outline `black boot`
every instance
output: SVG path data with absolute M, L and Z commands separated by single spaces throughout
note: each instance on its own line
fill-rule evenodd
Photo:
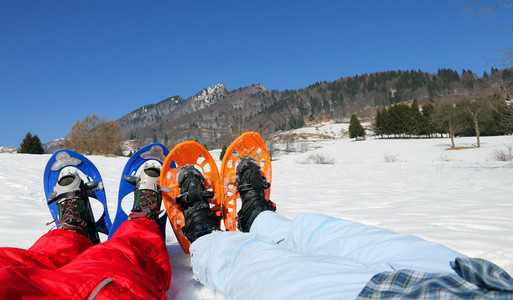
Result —
M 260 173 L 260 167 L 254 158 L 250 156 L 242 156 L 236 168 L 237 176 L 237 180 L 236 185 L 242 201 L 242 206 L 238 214 L 238 229 L 243 232 L 249 232 L 252 224 L 260 212 L 268 210 L 272 211 L 276 211 L 276 204 L 265 199 L 265 189 L 269 189 L 270 185 Z
M 214 197 L 214 192 L 205 190 L 204 177 L 193 165 L 186 165 L 179 170 L 177 176 L 180 194 L 176 199 L 177 203 L 181 205 L 183 214 L 185 219 L 185 225 L 182 229 L 183 233 L 191 243 L 201 236 L 211 233 L 216 230 L 220 230 L 219 226 L 220 220 L 220 211 L 215 213 L 210 209 L 210 205 L 207 199 Z
M 98 244 L 100 241 L 96 228 L 87 193 L 88 189 L 93 188 L 95 183 L 91 183 L 87 187 L 77 173 L 73 173 L 61 177 L 54 188 L 54 192 L 50 196 L 50 203 L 56 202 L 58 210 L 58 217 L 60 228 L 82 234 L 89 238 L 94 244 Z

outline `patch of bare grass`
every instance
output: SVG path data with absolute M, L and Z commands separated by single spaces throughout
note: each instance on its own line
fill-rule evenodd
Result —
M 469 149 L 473 149 L 476 147 L 464 146 L 457 146 L 459 147 L 449 148 L 445 149 L 448 150 L 462 150 Z
M 397 162 L 398 160 L 398 154 L 391 154 L 387 153 L 385 154 L 384 154 L 383 158 L 385 163 L 390 163 Z
M 443 153 L 442 153 L 440 157 L 440 160 L 444 162 L 450 162 L 454 160 L 452 157 Z
M 323 153 L 315 153 L 308 156 L 305 161 L 301 162 L 303 164 L 335 164 L 336 161 L 332 157 L 327 154 Z
M 313 133 L 300 133 L 296 135 L 298 138 L 305 139 L 311 139 L 315 138 L 320 139 L 333 139 L 333 137 L 325 134 Z

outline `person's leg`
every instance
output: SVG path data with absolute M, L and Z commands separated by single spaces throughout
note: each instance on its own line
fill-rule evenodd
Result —
M 87 250 L 70 263 L 60 269 L 65 275 L 71 275 L 85 273 L 95 274 L 104 282 L 118 286 L 118 290 L 127 289 L 130 294 L 145 298 L 162 298 L 169 287 L 171 278 L 171 269 L 169 257 L 163 236 L 155 222 L 145 218 L 140 218 L 126 221 L 121 225 L 111 239 Z M 110 291 L 106 285 L 107 290 L 98 289 L 100 292 L 99 296 Z
M 27 250 L 15 248 L 0 248 L 0 296 L 15 299 L 23 297 L 43 297 L 73 295 L 68 291 L 72 291 L 75 284 L 73 278 L 69 278 L 62 276 L 58 269 L 64 266 L 70 262 L 85 250 L 93 246 L 92 242 L 82 234 L 62 229 L 56 229 L 47 233 L 38 239 L 34 245 Z M 81 278 L 80 281 L 85 281 L 85 278 Z
M 25 250 L 24 255 L 37 251 L 43 256 L 48 255 L 44 263 L 35 263 L 33 259 L 24 259 L 15 253 L 6 262 L 6 267 L 0 268 L 0 294 L 19 298 L 23 296 L 36 297 L 85 298 L 91 296 L 107 299 L 123 296 L 130 298 L 164 298 L 170 283 L 171 273 L 169 258 L 162 234 L 154 221 L 158 218 L 161 200 L 157 191 L 158 187 L 159 169 L 149 169 L 143 171 L 137 182 L 134 206 L 129 220 L 122 224 L 110 241 L 91 247 L 92 243 L 85 235 L 90 232 L 88 223 L 85 217 L 81 198 L 69 198 L 65 196 L 77 194 L 64 190 L 61 194 L 57 193 L 54 198 L 59 208 L 59 219 L 65 230 L 55 230 L 42 237 L 29 251 Z M 67 176 L 61 182 L 75 182 L 74 178 Z M 77 246 L 74 238 L 87 245 Z M 70 187 L 72 184 L 62 184 L 62 187 Z M 29 261 L 26 266 L 22 265 L 25 261 Z
M 28 250 L 24 249 L 6 247 L 0 248 L 0 268 L 11 266 L 19 266 L 21 265 L 40 268 L 51 269 L 56 269 L 61 267 L 68 263 L 85 250 L 93 245 L 91 241 L 82 234 L 61 229 L 55 229 L 41 236 Z
M 135 181 L 136 187 L 134 194 L 134 204 L 128 220 L 119 227 L 110 240 L 84 251 L 81 255 L 61 269 L 63 273 L 72 275 L 85 273 L 94 274 L 101 280 L 96 285 L 92 285 L 91 293 L 98 297 L 108 299 L 122 295 L 129 298 L 138 297 L 145 299 L 165 298 L 165 292 L 169 288 L 171 277 L 171 268 L 166 245 L 162 233 L 156 223 L 159 214 L 161 203 L 161 197 L 158 191 L 158 181 L 160 174 L 160 170 L 154 167 L 150 167 L 143 170 Z
M 250 157 L 243 157 L 237 168 L 237 188 L 241 195 L 242 207 L 238 214 L 241 231 L 250 231 L 270 238 L 284 247 L 307 254 L 315 254 L 336 256 L 346 258 L 365 265 L 370 264 L 386 271 L 407 268 L 430 272 L 452 272 L 449 262 L 463 255 L 439 244 L 426 241 L 416 236 L 400 234 L 384 229 L 365 225 L 323 215 L 303 214 L 291 221 L 274 213 L 276 206 L 271 202 L 265 199 L 264 190 L 269 186 L 260 172 L 260 166 Z
M 452 272 L 449 262 L 458 257 L 464 257 L 464 255 L 439 244 L 427 241 L 413 235 L 399 234 L 389 230 L 327 216 L 307 213 L 298 216 L 292 221 L 285 239 L 280 245 L 307 254 L 315 254 L 339 256 L 364 264 L 372 264 L 386 271 L 402 269 L 414 269 L 418 271 L 433 272 Z M 266 232 L 272 232 L 277 227 L 270 227 L 273 223 L 267 221 L 277 219 L 269 212 L 260 214 L 255 223 L 259 233 Z
M 252 233 L 267 237 L 274 241 L 276 243 L 280 245 L 284 242 L 293 224 L 293 220 L 287 218 L 277 213 L 270 211 L 263 211 L 257 216 L 250 229 L 250 233 Z
M 252 233 L 230 232 L 216 232 L 202 236 L 192 243 L 190 248 L 193 271 L 200 281 L 212 290 L 222 293 L 230 299 L 283 299 L 300 297 L 306 299 L 354 299 L 373 276 L 380 271 L 372 266 L 367 266 L 341 257 L 300 253 L 277 245 L 271 239 Z
M 355 298 L 368 281 L 377 271 L 339 257 L 315 255 L 307 255 L 289 250 L 279 246 L 271 239 L 254 233 L 228 232 L 221 232 L 217 226 L 218 222 L 209 208 L 204 188 L 202 175 L 193 168 L 185 166 L 178 173 L 180 192 L 179 203 L 181 203 L 185 219 L 184 233 L 191 242 L 190 254 L 193 271 L 200 281 L 211 289 L 224 294 L 231 299 L 282 299 L 299 295 L 305 298 L 325 298 L 348 299 Z M 264 196 L 265 183 L 261 177 L 258 166 L 245 159 L 246 164 L 239 164 L 238 171 L 243 170 L 244 175 L 237 180 L 243 201 L 239 220 L 243 223 L 239 228 L 248 230 L 259 213 L 266 214 L 266 210 L 273 211 L 275 207 Z M 270 226 L 275 228 L 267 233 L 277 242 L 285 236 L 291 221 L 273 213 Z
M 15 256 L 23 265 L 0 267 L 0 294 L 16 297 L 27 296 L 39 297 L 86 298 L 95 292 L 99 292 L 98 297 L 108 298 L 115 295 L 124 294 L 131 297 L 154 298 L 163 298 L 169 286 L 171 277 L 171 269 L 166 246 L 159 228 L 154 222 L 144 218 L 124 222 L 110 241 L 89 248 L 70 262 L 59 268 L 58 267 L 64 260 L 70 257 L 67 253 L 54 253 L 40 263 L 33 254 L 24 261 Z M 81 240 L 80 236 L 90 242 L 87 238 L 80 234 L 63 230 L 53 230 L 57 234 L 43 236 L 48 244 L 42 247 L 41 257 L 52 252 L 52 241 L 58 251 L 62 250 L 58 243 L 68 244 Z M 42 242 L 33 246 L 43 246 Z
M 58 221 L 60 229 L 53 230 L 40 237 L 29 250 L 10 248 L 0 248 L 0 267 L 23 265 L 29 267 L 34 267 L 50 269 L 55 269 L 63 266 L 69 262 L 86 249 L 94 245 L 90 238 L 97 235 L 92 215 L 89 209 L 89 202 L 88 198 L 85 194 L 86 187 L 79 175 L 75 173 L 70 173 L 61 177 L 56 184 L 52 193 L 49 197 L 49 203 L 56 202 L 58 211 Z

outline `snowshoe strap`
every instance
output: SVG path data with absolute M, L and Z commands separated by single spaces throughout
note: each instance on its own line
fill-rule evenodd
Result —
M 205 199 L 213 198 L 214 197 L 214 193 L 215 192 L 211 191 L 192 190 L 192 191 L 181 194 L 176 198 L 176 202 L 181 205 L 184 206 L 189 206 L 195 203 L 195 202 L 202 201 Z
M 84 198 L 84 196 L 88 197 L 80 190 L 76 190 L 74 191 L 68 192 L 60 194 L 56 196 L 52 197 L 52 195 L 50 195 L 51 200 L 49 201 L 48 202 L 48 206 L 49 205 L 59 200 L 64 199 Z
M 85 191 L 80 190 L 76 190 L 64 193 L 58 194 L 60 195 L 55 195 L 55 192 L 49 195 L 49 200 L 47 204 L 49 205 L 59 200 L 64 199 L 84 198 L 91 197 L 95 198 L 94 195 L 97 190 L 99 190 L 103 189 L 103 186 L 98 183 L 100 182 L 92 181 L 84 184 L 85 190 Z
M 253 177 L 251 183 L 245 184 L 240 184 L 237 189 L 240 192 L 244 192 L 252 190 L 258 190 L 267 189 L 271 186 L 270 185 L 266 180 L 265 182 L 266 178 L 263 176 L 262 175 L 263 182 L 261 181 L 253 181 Z
M 132 184 L 135 185 L 137 181 L 138 177 L 136 176 L 125 176 L 124 178 L 127 182 Z
M 202 208 L 193 211 L 186 219 L 186 223 L 182 230 L 182 231 L 189 241 L 193 242 L 199 237 L 205 234 L 207 234 L 215 230 L 219 230 L 219 223 L 222 218 L 222 215 L 220 211 L 212 211 L 208 208 Z
M 267 200 L 264 198 L 253 195 L 248 199 L 243 204 L 237 215 L 239 220 L 237 225 L 239 230 L 243 232 L 249 232 L 250 229 L 253 222 L 260 213 L 260 212 L 268 210 L 275 212 L 276 210 L 276 204 L 270 200 Z

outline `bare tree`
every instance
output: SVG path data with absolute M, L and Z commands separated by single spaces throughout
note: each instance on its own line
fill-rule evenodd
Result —
M 71 128 L 70 132 L 68 133 L 60 147 L 68 149 L 87 154 L 91 154 L 92 150 L 92 146 L 93 140 L 92 136 L 94 129 L 98 127 L 98 126 L 105 121 L 97 115 L 93 113 L 94 114 L 86 116 L 83 120 L 77 120 Z
M 490 17 L 496 13 L 500 9 L 504 9 L 513 10 L 513 0 L 496 0 L 492 1 L 488 0 L 483 1 L 479 0 L 462 0 L 462 4 L 467 12 L 480 16 L 482 19 L 480 23 L 475 26 L 477 27 Z M 511 46 L 498 50 L 499 56 L 491 60 L 494 62 L 494 65 L 507 66 L 513 64 L 513 46 Z M 502 24 L 510 30 L 513 30 L 513 27 L 509 24 Z
M 291 133 L 287 133 L 283 135 L 282 134 L 282 138 L 286 145 L 286 151 L 289 152 L 294 150 L 292 146 L 293 146 L 294 139 L 295 140 L 293 135 Z
M 121 128 L 118 122 L 113 120 L 110 120 L 105 122 L 96 128 L 93 133 L 92 151 L 96 154 L 103 155 L 107 155 L 111 154 L 116 155 L 121 155 L 121 149 L 120 145 L 123 139 L 122 135 Z
M 435 109 L 432 117 L 434 123 L 438 125 L 442 130 L 446 130 L 449 134 L 451 141 L 452 148 L 456 147 L 455 146 L 454 136 L 461 131 L 464 127 L 460 119 L 461 113 L 457 106 L 460 101 L 454 96 L 446 96 L 448 97 L 440 98 L 435 100 Z
M 246 124 L 246 119 L 242 114 L 241 112 L 237 112 L 236 110 L 232 108 L 232 111 L 228 112 L 231 126 L 231 133 L 238 136 L 245 132 Z
M 479 121 L 486 117 L 490 111 L 490 107 L 489 103 L 485 101 L 484 97 L 475 96 L 473 97 L 467 97 L 461 101 L 461 105 L 460 106 L 465 114 L 470 115 L 472 119 L 476 135 L 477 141 L 477 147 L 480 147 L 480 136 Z
M 277 153 L 278 153 L 278 149 L 276 147 L 276 142 L 274 139 L 270 138 L 269 138 L 264 141 L 266 141 L 266 145 L 269 155 L 271 159 L 272 160 L 276 159 Z
M 87 154 L 95 154 L 104 155 L 113 154 L 117 155 L 121 154 L 120 144 L 123 139 L 120 126 L 117 121 L 107 121 L 95 114 L 86 116 L 83 120 L 77 120 L 64 140 L 60 147 Z

